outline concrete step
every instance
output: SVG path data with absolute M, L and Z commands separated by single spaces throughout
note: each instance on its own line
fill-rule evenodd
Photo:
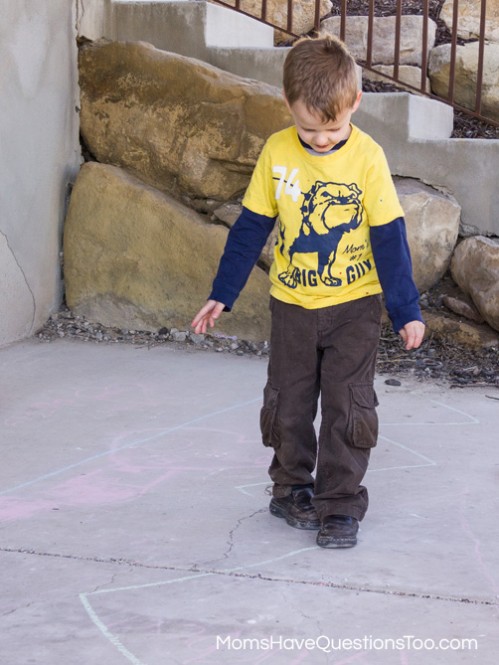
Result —
M 134 40 L 138 38 L 151 43 L 158 48 L 205 60 L 207 50 L 213 48 L 269 48 L 273 46 L 273 28 L 242 14 L 212 3 L 186 0 L 176 1 L 161 0 L 155 1 L 144 1 L 112 0 L 110 7 L 108 30 L 111 39 Z

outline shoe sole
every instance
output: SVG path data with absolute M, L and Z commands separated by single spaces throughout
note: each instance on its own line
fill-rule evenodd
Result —
M 317 538 L 317 545 L 323 548 L 332 549 L 349 548 L 354 547 L 357 543 L 357 538 L 333 538 L 327 537 L 319 538 L 319 535 Z
M 320 526 L 320 521 L 311 521 L 299 520 L 288 515 L 279 507 L 271 503 L 269 507 L 269 510 L 272 515 L 285 520 L 289 526 L 299 529 L 304 530 L 319 530 Z

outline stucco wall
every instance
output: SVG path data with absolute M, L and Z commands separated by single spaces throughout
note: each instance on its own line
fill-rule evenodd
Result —
M 2 0 L 0 24 L 0 61 L 3 65 L 0 80 L 0 223 L 0 346 L 33 334 L 59 306 L 62 298 L 62 288 L 59 251 L 69 183 L 74 179 L 80 163 L 80 151 L 78 137 L 78 96 L 76 54 L 76 0 L 51 0 L 47 3 L 30 0 Z

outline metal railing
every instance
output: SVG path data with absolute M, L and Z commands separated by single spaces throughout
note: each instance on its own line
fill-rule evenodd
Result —
M 475 100 L 472 108 L 463 105 L 456 100 L 456 68 L 458 53 L 458 42 L 459 0 L 454 0 L 453 5 L 452 26 L 447 32 L 445 42 L 450 44 L 450 56 L 447 95 L 436 94 L 428 89 L 427 78 L 429 47 L 428 38 L 430 15 L 430 0 L 422 0 L 417 14 L 422 16 L 421 71 L 420 86 L 415 86 L 400 79 L 402 17 L 404 13 L 404 0 L 393 0 L 393 11 L 390 15 L 395 16 L 395 26 L 393 38 L 393 75 L 379 72 L 373 63 L 374 25 L 377 7 L 375 0 L 365 0 L 363 4 L 367 18 L 367 48 L 365 60 L 358 60 L 359 64 L 368 70 L 374 72 L 390 83 L 448 104 L 455 109 L 492 125 L 499 126 L 499 122 L 484 113 L 482 101 L 486 35 L 487 0 L 480 0 L 481 8 L 478 39 L 472 41 L 478 41 L 478 56 L 476 69 Z M 269 18 L 268 1 L 252 2 L 245 0 L 211 0 L 217 3 L 247 15 L 289 35 L 290 43 L 300 36 L 293 31 L 294 20 L 293 15 L 293 6 L 298 4 L 288 0 L 283 23 L 279 25 Z M 341 17 L 339 37 L 348 44 L 347 26 L 349 19 L 348 4 L 347 0 L 332 1 L 333 13 Z M 321 21 L 321 0 L 314 0 L 314 24 L 309 34 L 317 33 L 320 29 Z M 410 14 L 415 15 L 413 2 Z M 254 8 L 260 5 L 260 10 Z
M 292 0 L 287 0 L 287 5 L 285 14 L 286 18 L 282 24 L 274 23 L 269 17 L 268 4 L 267 0 L 260 0 L 260 2 L 250 2 L 243 0 L 232 0 L 230 3 L 223 0 L 211 0 L 211 1 L 229 8 L 256 19 L 264 23 L 289 35 L 292 41 L 300 36 L 293 31 L 293 4 Z M 320 28 L 321 19 L 320 10 L 321 0 L 315 0 L 313 31 L 318 32 Z M 252 9 L 253 5 L 257 5 L 260 4 L 260 11 Z M 250 12 L 247 8 L 249 4 Z

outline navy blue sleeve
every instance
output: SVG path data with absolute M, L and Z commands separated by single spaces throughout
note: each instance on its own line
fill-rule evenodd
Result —
M 266 242 L 273 228 L 276 219 L 255 213 L 243 206 L 241 214 L 231 229 L 229 233 L 225 247 L 209 298 L 225 304 L 225 311 L 230 311 L 234 303 L 247 281 L 252 269 L 257 261 Z
M 407 323 L 416 320 L 423 321 L 419 304 L 419 294 L 412 275 L 412 263 L 408 244 L 404 219 L 400 217 L 385 225 L 370 227 L 370 235 L 373 255 L 384 296 L 385 304 L 395 332 L 399 332 Z

